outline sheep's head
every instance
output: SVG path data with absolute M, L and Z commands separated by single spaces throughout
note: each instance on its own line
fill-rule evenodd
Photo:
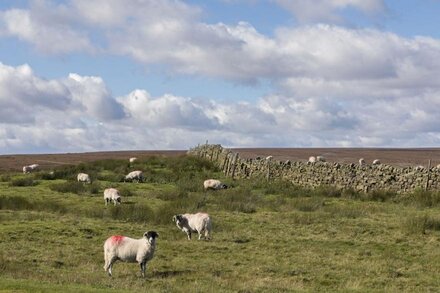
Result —
M 183 220 L 184 222 L 183 216 L 180 214 L 176 215 L 174 215 L 173 218 L 173 220 L 179 228 L 183 228 L 181 227 L 182 225 Z
M 153 231 L 149 231 L 144 233 L 144 237 L 147 239 L 150 244 L 153 244 L 155 240 L 155 239 L 159 237 L 159 234 L 157 232 Z
M 117 197 L 116 200 L 117 203 L 121 204 L 121 197 Z
M 228 187 L 226 184 L 222 184 L 221 187 L 221 189 L 227 189 Z

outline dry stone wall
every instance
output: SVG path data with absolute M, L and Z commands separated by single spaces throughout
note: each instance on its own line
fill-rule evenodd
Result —
M 357 191 L 369 192 L 375 190 L 387 190 L 394 191 L 398 193 L 408 193 L 413 191 L 418 188 L 432 190 L 436 190 L 440 189 L 440 168 L 435 167 L 422 169 L 421 170 L 415 167 L 397 167 L 383 164 L 359 166 L 358 164 L 349 164 L 318 162 L 312 164 L 301 162 L 292 162 L 288 161 L 284 162 L 264 158 L 246 159 L 240 158 L 239 154 L 230 150 L 224 148 L 220 145 L 204 144 L 193 148 L 188 151 L 189 154 L 205 158 L 212 161 L 223 171 L 225 175 L 234 178 L 249 178 L 253 177 L 264 178 L 268 180 L 283 179 L 304 187 L 315 187 L 323 185 L 328 185 L 335 186 L 340 189 L 353 189 Z

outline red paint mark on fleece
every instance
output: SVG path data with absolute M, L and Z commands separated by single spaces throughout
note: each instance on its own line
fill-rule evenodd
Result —
M 120 244 L 123 240 L 125 238 L 124 236 L 116 235 L 111 237 L 111 242 L 114 244 Z

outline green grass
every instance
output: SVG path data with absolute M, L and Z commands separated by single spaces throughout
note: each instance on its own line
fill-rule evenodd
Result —
M 283 182 L 247 181 L 233 181 L 223 178 L 218 170 L 207 161 L 189 157 L 172 158 L 153 157 L 137 161 L 131 168 L 126 161 L 110 160 L 58 168 L 52 174 L 42 172 L 24 177 L 20 174 L 3 174 L 0 183 L 0 292 L 136 292 L 140 291 L 157 292 L 399 292 L 439 291 L 440 286 L 440 206 L 438 193 L 421 191 L 403 196 L 383 191 L 365 194 L 352 191 L 340 191 L 331 186 L 325 186 L 315 189 L 306 189 Z M 141 278 L 138 265 L 118 262 L 114 265 L 112 279 L 103 270 L 103 243 L 107 237 L 117 234 L 138 238 L 147 230 L 156 230 L 159 234 L 156 255 L 147 267 L 147 278 Z M 171 219 L 175 213 L 207 211 L 213 219 L 213 239 L 209 241 L 186 240 L 186 235 L 177 229 Z M 103 190 L 109 187 L 118 188 L 122 194 L 121 206 L 104 205 Z M 203 180 L 209 178 L 222 178 L 232 189 L 204 192 L 202 186 Z M 122 183 L 117 179 L 135 168 L 147 174 L 145 183 Z M 92 174 L 93 184 L 79 184 L 75 181 L 77 171 Z M 19 185 L 11 184 L 21 178 L 28 178 L 39 184 Z

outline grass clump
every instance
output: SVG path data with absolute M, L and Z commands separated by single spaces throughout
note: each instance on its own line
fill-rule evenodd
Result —
M 85 184 L 81 182 L 73 181 L 67 181 L 67 182 L 52 184 L 49 188 L 54 191 L 62 193 L 87 194 L 86 193 L 94 194 L 95 195 L 100 193 L 101 191 L 101 184 L 98 182 L 93 182 L 90 184 Z
M 28 177 L 23 177 L 21 178 L 17 178 L 13 179 L 9 182 L 9 186 L 20 187 L 30 186 L 34 186 L 38 184 L 38 181 L 34 181 L 32 178 Z
M 405 228 L 407 232 L 414 234 L 426 234 L 426 230 L 440 231 L 440 218 L 436 217 L 433 217 L 426 214 L 422 215 L 417 215 L 408 217 L 408 218 L 404 223 L 404 228 Z

